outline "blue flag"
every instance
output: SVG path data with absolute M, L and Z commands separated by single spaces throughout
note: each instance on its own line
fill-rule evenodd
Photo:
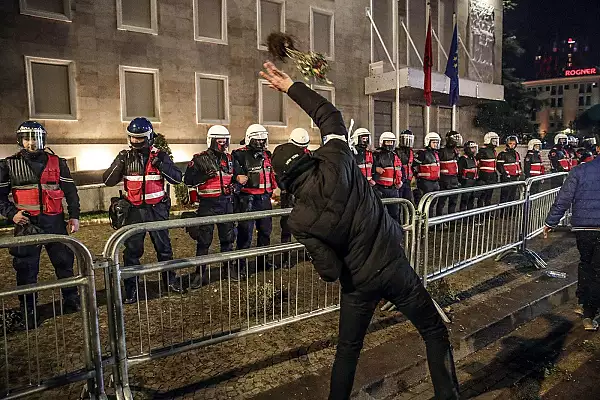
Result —
M 448 55 L 448 60 L 445 72 L 445 75 L 450 78 L 450 88 L 449 95 L 450 105 L 454 105 L 458 103 L 459 95 L 459 81 L 458 58 L 458 39 L 457 26 L 455 23 L 451 46 Z

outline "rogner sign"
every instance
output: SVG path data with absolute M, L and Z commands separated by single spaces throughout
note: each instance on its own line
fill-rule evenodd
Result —
M 595 75 L 599 72 L 597 72 L 597 68 L 585 68 L 587 69 L 582 69 L 566 70 L 565 72 L 565 76 L 574 76 L 591 75 Z

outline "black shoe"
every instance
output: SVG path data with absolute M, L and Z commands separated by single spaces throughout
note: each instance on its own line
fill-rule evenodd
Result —
M 63 300 L 63 313 L 66 314 L 75 313 L 80 311 L 81 310 L 80 301 L 79 297 L 73 297 L 71 298 L 67 298 Z
M 19 329 L 26 330 L 34 330 L 42 324 L 42 320 L 38 309 L 35 314 L 33 309 L 28 309 L 25 313 L 22 309 L 19 313 L 19 316 L 17 325 Z
M 192 279 L 190 285 L 190 289 L 196 289 L 200 288 L 209 284 L 209 278 L 208 274 L 205 272 L 203 273 L 196 273 L 192 274 Z
M 169 285 L 168 286 L 170 290 L 170 291 L 178 293 L 184 293 L 185 289 L 183 288 L 182 279 L 179 277 L 173 277 L 170 281 Z
M 123 300 L 123 304 L 133 304 L 137 302 L 137 288 L 134 286 L 130 287 L 126 287 L 125 290 L 125 296 Z
M 239 281 L 245 279 L 246 276 L 245 265 L 239 264 L 231 264 L 228 269 L 229 278 L 233 281 Z

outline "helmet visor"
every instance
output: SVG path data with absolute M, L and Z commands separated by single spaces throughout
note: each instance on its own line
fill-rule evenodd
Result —
M 478 147 L 477 143 L 471 143 L 468 148 L 470 152 L 471 155 L 474 155 L 478 153 Z
M 150 147 L 150 143 L 152 135 L 152 131 L 141 133 L 134 133 L 128 132 L 128 142 L 130 146 L 134 149 L 141 149 L 146 147 Z
M 45 146 L 45 133 L 33 131 L 25 131 L 21 132 L 18 132 L 17 137 L 19 146 L 29 152 L 35 152 L 44 150 Z
M 463 144 L 463 140 L 462 135 L 458 134 L 454 134 L 456 135 L 451 135 L 450 137 L 454 142 L 456 146 L 460 146 Z
M 587 138 L 583 141 L 589 145 L 597 145 L 597 142 L 595 137 L 590 137 L 592 138 Z
M 402 134 L 401 133 L 399 140 L 399 145 L 403 147 L 408 147 L 412 148 L 414 145 L 414 135 Z

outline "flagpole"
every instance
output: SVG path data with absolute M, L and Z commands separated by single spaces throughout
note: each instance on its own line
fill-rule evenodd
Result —
M 452 106 L 451 126 L 453 131 L 457 131 L 457 106 L 455 102 Z M 453 16 L 453 24 L 456 28 L 457 29 L 456 25 L 457 21 L 456 13 L 454 11 Z
M 425 135 L 429 133 L 431 131 L 430 128 L 430 112 L 431 108 L 430 104 L 426 104 L 425 117 Z M 428 0 L 427 4 L 426 13 L 427 28 L 426 35 L 427 35 L 429 29 L 429 25 L 431 22 L 430 17 L 431 19 L 431 4 Z
M 394 0 L 393 5 L 393 28 L 395 29 L 395 33 L 394 37 L 395 41 L 395 48 L 396 78 L 395 106 L 396 121 L 395 122 L 396 143 L 399 144 L 400 132 L 400 81 L 400 69 L 399 44 L 400 40 L 399 29 L 398 2 Z

